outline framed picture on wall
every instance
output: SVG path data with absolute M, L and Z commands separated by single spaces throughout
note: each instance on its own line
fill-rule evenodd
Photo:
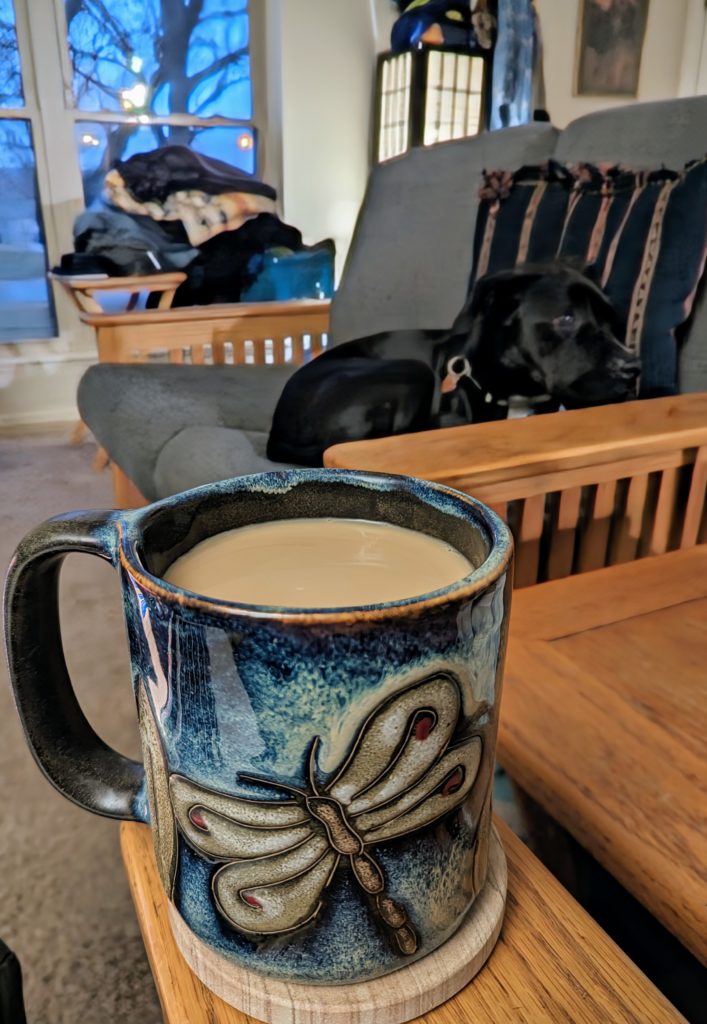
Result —
M 648 15 L 649 0 L 580 0 L 578 48 L 576 63 L 576 95 L 637 96 L 642 52 Z

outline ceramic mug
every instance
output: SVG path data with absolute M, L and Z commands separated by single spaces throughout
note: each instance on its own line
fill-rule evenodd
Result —
M 68 798 L 99 815 L 151 823 L 159 875 L 181 929 L 233 963 L 286 981 L 338 984 L 372 979 L 412 962 L 441 945 L 458 929 L 484 884 L 487 869 L 495 741 L 510 598 L 512 542 L 507 528 L 495 514 L 468 496 L 429 482 L 333 470 L 313 470 L 244 477 L 196 489 L 138 510 L 72 513 L 50 520 L 24 538 L 11 564 L 6 594 L 7 645 L 16 701 L 30 748 L 48 779 Z M 161 579 L 168 565 L 200 541 L 225 530 L 275 519 L 330 516 L 370 519 L 412 528 L 450 542 L 470 560 L 475 570 L 454 584 L 421 597 L 361 608 L 309 610 L 265 608 L 209 599 L 178 589 Z M 57 593 L 60 565 L 67 552 L 85 551 L 110 561 L 120 573 L 145 766 L 108 748 L 94 732 L 75 699 L 62 652 Z

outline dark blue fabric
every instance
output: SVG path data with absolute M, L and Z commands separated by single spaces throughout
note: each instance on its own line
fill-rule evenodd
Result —
M 537 186 L 546 181 L 547 186 L 534 216 L 526 262 L 546 261 L 555 258 L 561 244 L 573 178 L 561 164 L 551 161 L 539 167 L 523 167 L 512 175 L 505 172 L 485 172 L 475 230 L 473 267 L 470 285 L 470 291 L 478 274 L 478 263 L 489 217 L 498 203 L 495 215 L 496 221 L 486 274 L 512 268 L 518 261 L 519 244 L 526 214 Z
M 434 24 L 438 24 L 444 38 L 444 44 L 448 46 L 475 49 L 477 45 L 471 21 L 471 8 L 467 0 L 427 0 L 427 2 L 416 6 L 411 10 L 402 13 L 393 25 L 391 33 L 391 49 L 395 52 L 400 52 L 420 46 L 423 34 Z
M 675 393 L 677 389 L 678 357 L 676 329 L 688 319 L 704 267 L 707 238 L 707 160 L 703 160 L 691 168 L 671 193 L 667 211 L 663 220 L 659 252 L 651 287 L 649 291 L 640 345 L 642 364 L 641 395 L 653 396 Z M 615 269 L 621 267 L 625 252 L 631 248 L 631 233 L 629 224 L 629 233 L 624 236 L 618 249 L 613 272 L 607 284 L 607 293 L 613 302 Z
M 510 269 L 518 263 L 518 249 L 528 207 L 538 182 L 546 179 L 548 185 L 535 213 L 526 262 L 545 262 L 558 256 L 582 263 L 592 262 L 595 279 L 604 281 L 604 290 L 627 327 L 629 318 L 647 250 L 652 245 L 656 265 L 648 283 L 642 327 L 636 342 L 642 362 L 640 397 L 652 397 L 676 393 L 678 385 L 677 328 L 688 319 L 704 266 L 707 241 L 707 160 L 699 160 L 680 173 L 662 168 L 650 173 L 614 168 L 608 170 L 588 165 L 566 167 L 552 162 L 540 168 L 524 168 L 512 175 L 498 170 L 485 175 L 475 237 L 472 287 L 478 275 L 478 262 L 489 218 L 495 212 L 496 221 L 486 274 Z M 606 199 L 609 203 L 598 249 L 590 262 L 590 245 Z M 671 189 L 662 220 L 656 214 L 666 187 Z M 606 263 L 615 246 L 611 267 Z
M 241 302 L 286 301 L 294 299 L 323 299 L 332 297 L 334 289 L 334 249 L 333 245 L 290 253 L 267 252 L 253 257 L 248 266 L 248 270 L 257 274 L 256 280 L 241 293 Z

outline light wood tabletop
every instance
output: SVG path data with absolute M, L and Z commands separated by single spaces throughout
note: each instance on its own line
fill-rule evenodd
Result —
M 476 1020 L 485 1024 L 568 1024 L 667 1024 L 685 1020 L 508 828 L 496 821 L 508 860 L 508 896 L 502 935 L 491 958 L 473 982 L 441 1007 L 419 1019 L 427 1024 L 459 1024 Z M 121 848 L 137 913 L 167 1024 L 256 1024 L 253 1018 L 226 1005 L 202 985 L 189 969 L 176 946 L 169 927 L 166 900 L 157 875 L 149 829 L 145 826 L 125 823 L 121 827 Z
M 532 587 L 515 593 L 500 719 L 498 758 L 509 774 L 702 962 L 707 964 L 707 686 L 707 546 L 703 545 Z

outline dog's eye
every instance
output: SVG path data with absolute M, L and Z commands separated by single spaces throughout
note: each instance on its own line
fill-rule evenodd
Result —
M 573 311 L 566 311 L 565 313 L 555 319 L 554 322 L 555 326 L 564 327 L 571 326 L 575 321 L 575 317 Z

